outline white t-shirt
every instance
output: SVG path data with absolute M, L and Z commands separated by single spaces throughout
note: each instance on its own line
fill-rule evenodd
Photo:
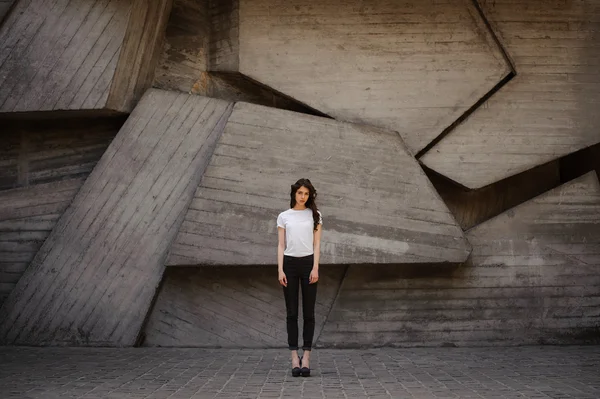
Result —
M 277 220 L 277 226 L 285 229 L 286 235 L 286 248 L 283 255 L 297 257 L 302 257 L 314 254 L 313 246 L 314 222 L 311 208 L 307 208 L 302 210 L 289 209 L 279 214 Z M 322 219 L 320 211 L 319 214 L 319 224 L 322 224 Z

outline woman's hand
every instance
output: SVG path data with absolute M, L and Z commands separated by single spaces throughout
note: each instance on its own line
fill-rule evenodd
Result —
M 313 268 L 310 274 L 309 279 L 309 283 L 311 284 L 315 283 L 319 280 L 319 276 L 318 269 L 314 268 Z
M 287 287 L 287 279 L 285 274 L 283 271 L 279 271 L 279 275 L 278 278 L 279 282 L 283 287 Z

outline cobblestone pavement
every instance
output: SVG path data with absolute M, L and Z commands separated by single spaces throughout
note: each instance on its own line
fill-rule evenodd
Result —
M 199 398 L 593 398 L 600 399 L 600 346 L 581 346 L 575 347 L 461 348 L 374 349 L 362 350 L 314 350 L 311 362 L 312 376 L 308 378 L 290 376 L 287 350 L 233 350 L 140 348 L 126 349 L 46 348 L 0 347 L 0 397 L 5 398 L 166 398 L 178 399 Z

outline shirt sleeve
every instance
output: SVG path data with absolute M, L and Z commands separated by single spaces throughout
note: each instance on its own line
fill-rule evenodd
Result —
M 279 214 L 277 220 L 277 227 L 280 227 L 285 229 L 285 226 L 282 214 Z
M 321 224 L 322 226 L 323 222 L 322 215 L 320 211 L 317 211 L 319 215 L 319 219 L 318 224 Z

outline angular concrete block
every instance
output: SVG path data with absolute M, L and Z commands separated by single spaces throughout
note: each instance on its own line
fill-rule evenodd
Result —
M 0 342 L 8 344 L 130 346 L 135 343 L 163 272 L 167 251 L 178 230 L 217 140 L 231 111 L 231 104 L 223 101 L 157 90 L 149 90 L 139 103 L 88 178 L 0 310 Z
M 336 119 L 367 124 L 398 131 L 413 154 L 418 153 L 510 73 L 511 69 L 472 0 L 437 1 L 433 0 L 372 1 L 352 0 L 321 1 L 317 0 L 288 1 L 282 0 L 229 0 L 222 7 L 229 21 L 227 27 L 214 35 L 210 67 L 214 70 L 237 71 Z
M 319 192 L 318 203 L 324 216 L 324 230 L 321 248 L 321 260 L 323 264 L 463 262 L 470 250 L 461 230 L 416 161 L 409 153 L 398 134 L 380 129 L 243 103 L 237 103 L 189 209 L 167 261 L 167 265 L 243 265 L 276 264 L 277 234 L 276 219 L 279 212 L 289 208 L 289 186 L 301 177 L 309 177 Z
M 600 114 L 597 109 L 600 98 L 600 68 L 598 24 L 600 13 L 596 0 L 574 2 L 558 0 L 546 2 L 543 7 L 537 7 L 527 2 L 516 2 L 508 0 L 482 2 L 485 12 L 498 34 L 516 69 L 516 76 L 438 143 L 419 159 L 428 167 L 468 188 L 474 189 L 482 187 L 600 142 Z
M 600 186 L 596 174 L 592 172 L 541 195 L 469 230 L 466 235 L 474 247 L 470 262 L 454 269 L 442 268 L 435 269 L 382 267 L 369 269 L 358 266 L 350 267 L 317 345 L 331 347 L 382 346 L 432 346 L 449 345 L 468 346 L 537 344 L 542 343 L 569 344 L 586 343 L 590 332 L 597 328 L 600 318 L 598 307 L 600 303 Z
M 47 1 L 37 0 L 19 1 L 0 28 L 0 113 L 71 110 L 90 110 L 107 112 L 130 112 L 145 90 L 151 85 L 163 35 L 172 0 L 116 0 L 112 1 L 88 0 L 73 2 L 58 0 Z

